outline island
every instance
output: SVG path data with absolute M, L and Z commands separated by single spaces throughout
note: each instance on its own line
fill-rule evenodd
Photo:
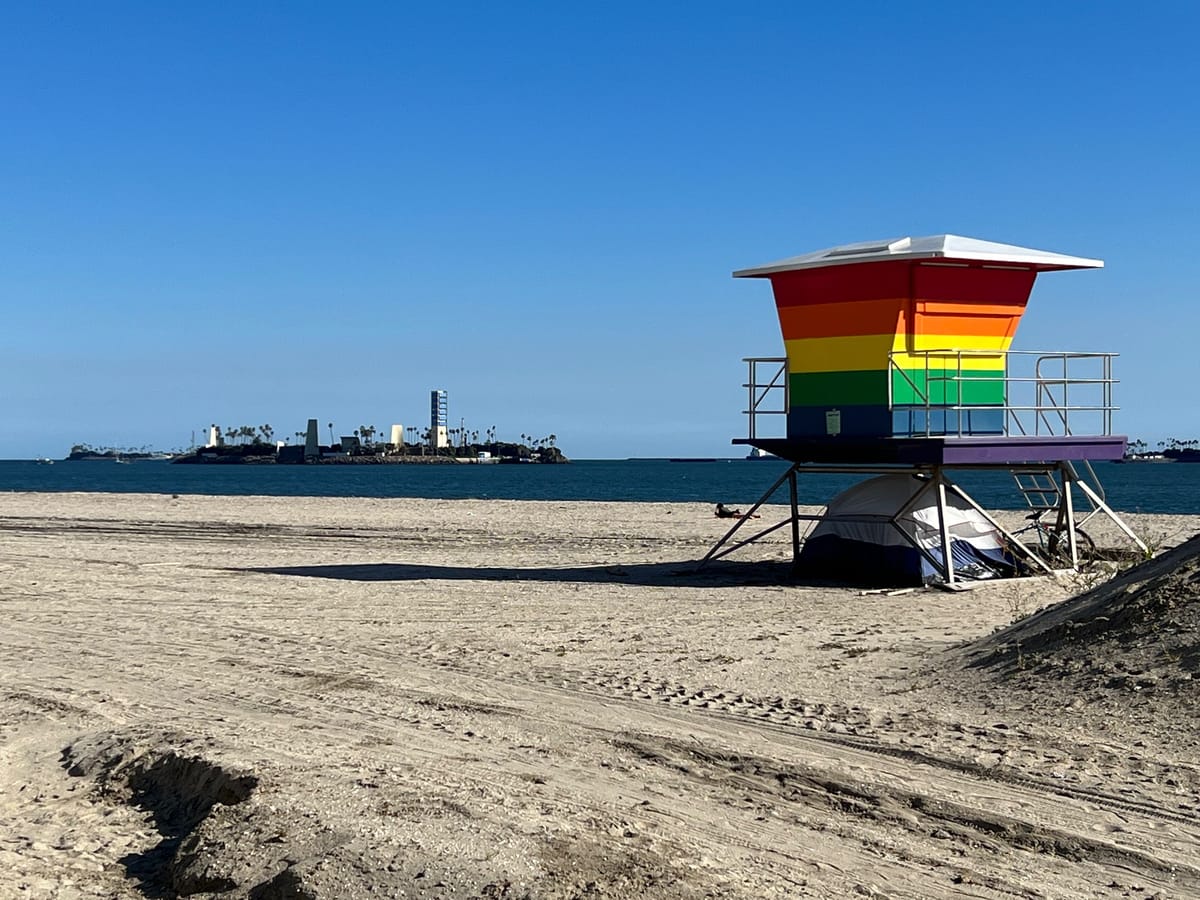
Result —
M 77 444 L 72 446 L 65 461 L 95 461 L 128 462 L 138 460 L 171 460 L 177 455 L 169 452 L 150 450 L 146 448 L 136 449 L 129 449 L 106 447 L 93 447 L 87 444 Z
M 562 464 L 570 461 L 558 447 L 550 444 L 532 445 L 494 441 L 483 444 L 467 443 L 435 448 L 425 444 L 348 442 L 344 440 L 330 445 L 318 445 L 316 454 L 307 453 L 304 444 L 272 444 L 262 441 L 204 446 L 172 457 L 174 464 L 394 465 L 485 464 Z

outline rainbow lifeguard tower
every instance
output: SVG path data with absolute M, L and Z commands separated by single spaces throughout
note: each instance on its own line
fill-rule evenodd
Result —
M 1052 513 L 1071 567 L 1079 566 L 1074 488 L 1090 514 L 1107 513 L 1131 539 L 1146 548 L 1107 505 L 1090 461 L 1122 459 L 1127 438 L 1112 432 L 1115 352 L 1013 351 L 1012 343 L 1039 273 L 1103 267 L 1102 261 L 947 234 L 844 245 L 733 272 L 734 277 L 770 280 L 785 348 L 784 357 L 748 358 L 748 436 L 734 441 L 790 461 L 792 466 L 755 507 L 790 481 L 794 554 L 800 553 L 795 478 L 807 470 L 874 474 L 907 471 L 925 480 L 944 519 L 947 489 L 979 508 L 948 475 L 954 468 L 1005 468 L 1012 472 L 1017 487 L 1036 514 Z M 742 519 L 705 559 L 723 555 L 779 526 L 732 544 Z M 955 582 L 954 566 L 945 553 L 936 562 L 946 583 Z M 1052 564 L 1034 549 L 1028 553 L 1033 565 L 1050 571 Z M 1006 532 L 1016 552 L 1025 553 L 1020 541 Z M 944 547 L 951 543 L 943 525 Z

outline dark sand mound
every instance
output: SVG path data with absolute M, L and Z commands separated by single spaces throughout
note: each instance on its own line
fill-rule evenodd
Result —
M 1190 704 L 1200 702 L 1200 538 L 1199 534 L 1169 552 L 1130 569 L 1086 593 L 1053 606 L 956 651 L 968 668 L 979 670 L 989 680 L 1002 681 L 1016 689 L 1053 689 L 1063 704 L 1081 699 L 1086 703 L 1119 698 L 1121 703 L 1173 700 Z

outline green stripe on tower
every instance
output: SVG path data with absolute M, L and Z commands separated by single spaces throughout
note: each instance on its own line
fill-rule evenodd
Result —
M 888 400 L 886 370 L 802 373 L 791 374 L 789 381 L 790 394 L 789 402 L 792 407 L 809 406 L 829 408 L 844 405 L 886 406 Z
M 892 371 L 893 405 L 1002 405 L 1005 401 L 1004 370 L 959 372 L 951 369 Z M 839 372 L 795 373 L 789 379 L 791 407 L 834 407 L 845 405 L 888 405 L 887 374 L 883 369 Z
M 1002 405 L 1005 401 L 1004 369 L 960 371 L 953 369 L 908 369 L 892 372 L 893 400 L 894 405 L 963 405 L 967 406 L 990 405 Z

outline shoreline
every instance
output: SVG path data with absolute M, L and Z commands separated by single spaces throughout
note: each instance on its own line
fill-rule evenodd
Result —
M 294 502 L 304 503 L 307 514 L 328 507 L 340 515 L 354 515 L 345 509 L 348 504 L 364 504 L 375 510 L 391 504 L 399 508 L 431 503 L 440 508 L 447 504 L 480 505 L 504 516 L 506 510 L 527 505 L 533 508 L 582 507 L 593 515 L 616 523 L 632 508 L 679 508 L 702 519 L 710 518 L 721 526 L 721 534 L 731 522 L 713 516 L 713 504 L 706 501 L 680 500 L 625 500 L 558 498 L 449 497 L 387 496 L 308 494 L 234 494 L 164 491 L 102 491 L 80 490 L 44 491 L 13 489 L 0 492 L 14 509 L 25 514 L 44 509 L 46 503 L 66 497 L 76 498 L 91 512 L 125 512 L 145 502 L 156 504 L 155 512 L 171 520 L 187 515 L 182 508 L 156 507 L 164 500 L 176 506 L 189 500 L 211 505 L 222 522 L 238 518 L 236 507 L 243 501 L 263 504 L 256 512 L 266 515 L 266 521 L 284 523 L 295 512 L 288 507 Z M 1200 514 L 1115 510 L 1156 551 L 1176 545 L 1200 530 Z M 1107 547 L 1125 541 L 1118 528 L 1101 514 L 1087 523 L 1087 530 Z M 1028 508 L 989 508 L 988 512 L 1005 528 L 1018 529 L 1027 524 Z M 797 507 L 803 515 L 816 516 L 824 512 L 825 504 L 803 502 Z M 786 516 L 786 506 L 780 502 L 764 505 L 764 512 Z M 11 505 L 16 498 L 22 498 L 22 505 Z

